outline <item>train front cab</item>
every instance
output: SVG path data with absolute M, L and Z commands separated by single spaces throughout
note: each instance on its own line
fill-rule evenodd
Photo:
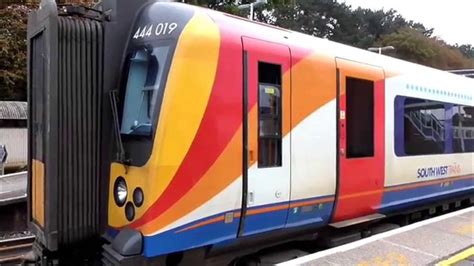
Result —
M 115 93 L 118 104 L 116 131 L 119 132 L 115 150 L 119 155 L 111 165 L 109 190 L 108 211 L 109 235 L 115 237 L 111 246 L 105 246 L 106 254 L 120 257 L 124 255 L 141 255 L 145 257 L 153 257 L 204 245 L 202 241 L 222 240 L 235 238 L 239 219 L 233 215 L 242 201 L 237 179 L 241 169 L 241 151 L 236 148 L 242 145 L 238 123 L 241 119 L 241 97 L 233 87 L 217 85 L 230 78 L 241 77 L 241 71 L 222 77 L 222 66 L 228 59 L 233 66 L 240 57 L 234 51 L 227 56 L 220 55 L 221 38 L 218 27 L 205 13 L 186 5 L 163 3 L 153 3 L 143 8 L 135 21 L 130 38 L 121 89 Z M 201 229 L 198 234 L 206 234 L 207 238 L 195 234 L 193 228 L 200 223 L 191 212 L 231 183 L 235 183 L 234 190 L 225 195 L 226 219 L 231 219 L 218 230 Z M 214 178 L 224 172 L 229 172 L 216 183 Z M 205 220 L 216 220 L 221 215 L 215 214 Z
M 119 109 L 121 123 L 119 130 L 126 158 L 119 158 L 112 164 L 109 191 L 109 234 L 115 237 L 111 246 L 105 247 L 109 254 L 142 255 L 149 258 L 217 243 L 234 240 L 238 237 L 284 228 L 286 224 L 290 193 L 290 65 L 289 47 L 246 38 L 225 32 L 202 10 L 183 5 L 156 3 L 143 9 L 134 26 L 126 65 L 127 73 L 118 96 L 125 105 Z M 164 62 L 154 62 L 161 52 L 151 48 L 161 42 L 173 42 Z M 159 27 L 167 27 L 172 36 L 161 36 Z M 263 182 L 262 177 L 271 174 L 275 176 L 272 183 Z M 148 98 L 139 97 L 145 90 Z M 248 143 L 248 150 L 243 150 L 244 142 Z M 120 143 L 115 150 L 121 154 Z M 248 198 L 243 200 L 243 188 Z M 156 21 L 145 21 L 145 19 L 160 19 Z M 137 109 L 129 111 L 128 106 Z M 264 143 L 259 145 L 259 137 Z M 135 66 L 138 58 L 140 65 Z

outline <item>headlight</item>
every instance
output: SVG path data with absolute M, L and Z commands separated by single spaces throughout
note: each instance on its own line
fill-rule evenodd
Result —
M 144 197 L 143 192 L 141 188 L 136 188 L 133 193 L 133 201 L 136 207 L 138 207 L 142 206 L 144 199 Z
M 125 208 L 125 215 L 128 221 L 132 221 L 134 219 L 135 215 L 135 209 L 132 203 L 130 202 L 128 202 Z
M 120 176 L 120 177 L 117 178 L 114 184 L 114 195 L 115 203 L 120 207 L 122 207 L 125 203 L 127 199 L 127 194 L 128 194 L 126 182 L 124 178 Z

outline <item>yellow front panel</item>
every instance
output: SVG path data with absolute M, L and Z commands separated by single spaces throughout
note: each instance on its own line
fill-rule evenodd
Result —
M 31 187 L 32 193 L 32 212 L 33 220 L 40 226 L 44 227 L 44 163 L 40 161 L 36 160 L 32 160 L 32 189 Z
M 132 201 L 133 190 L 138 187 L 142 188 L 145 196 L 143 205 L 136 209 L 135 220 L 141 217 L 144 213 L 158 198 L 170 183 L 185 157 L 192 143 L 201 123 L 213 87 L 218 61 L 220 41 L 218 28 L 210 18 L 204 14 L 198 12 L 189 22 L 181 33 L 173 59 L 165 88 L 158 126 L 154 141 L 152 154 L 148 162 L 142 167 L 128 167 L 127 174 L 123 165 L 114 162 L 111 166 L 111 178 L 109 186 L 109 225 L 113 227 L 121 227 L 129 223 L 125 216 L 123 207 L 119 207 L 115 204 L 113 196 L 113 187 L 115 179 L 119 176 L 123 176 L 126 180 L 128 188 L 128 201 Z M 203 51 L 196 51 L 195 47 L 203 47 Z

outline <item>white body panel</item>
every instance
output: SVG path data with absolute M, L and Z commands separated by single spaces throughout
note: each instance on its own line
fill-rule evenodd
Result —
M 291 201 L 335 194 L 336 186 L 336 118 L 336 101 L 333 100 L 310 115 L 294 128 L 292 135 L 292 168 Z
M 208 201 L 188 214 L 169 225 L 154 233 L 150 235 L 153 235 L 159 233 L 184 225 L 200 219 L 204 218 L 225 212 L 231 212 L 240 209 L 242 201 L 241 202 L 242 184 L 242 177 L 239 177 L 227 187 L 218 194 Z
M 394 137 L 395 125 L 394 121 L 395 117 L 394 104 L 396 96 L 406 96 L 431 100 L 445 102 L 474 106 L 474 88 L 472 82 L 465 78 L 461 78 L 447 73 L 439 72 L 434 75 L 428 75 L 422 76 L 417 72 L 410 75 L 401 75 L 386 79 L 385 106 L 385 112 L 386 116 L 385 123 L 386 136 L 385 147 L 386 154 L 385 183 L 386 187 L 442 178 L 465 175 L 474 173 L 474 160 L 473 153 L 460 153 L 433 155 L 410 156 L 398 157 L 395 153 L 395 139 Z M 459 167 L 454 167 L 460 171 L 448 171 L 448 175 L 430 177 L 421 179 L 417 177 L 417 170 L 422 167 L 435 167 L 444 165 L 448 166 L 461 166 Z
M 288 202 L 290 197 L 290 140 L 290 133 L 282 139 L 282 167 L 258 168 L 258 162 L 254 163 L 248 170 L 248 198 L 247 207 L 250 208 L 263 205 L 284 202 Z

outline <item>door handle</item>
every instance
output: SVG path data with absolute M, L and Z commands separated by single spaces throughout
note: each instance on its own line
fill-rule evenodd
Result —
M 254 193 L 253 191 L 249 191 L 248 196 L 248 205 L 253 205 L 254 203 Z
M 343 148 L 340 149 L 340 154 L 341 156 L 345 156 L 345 149 Z

